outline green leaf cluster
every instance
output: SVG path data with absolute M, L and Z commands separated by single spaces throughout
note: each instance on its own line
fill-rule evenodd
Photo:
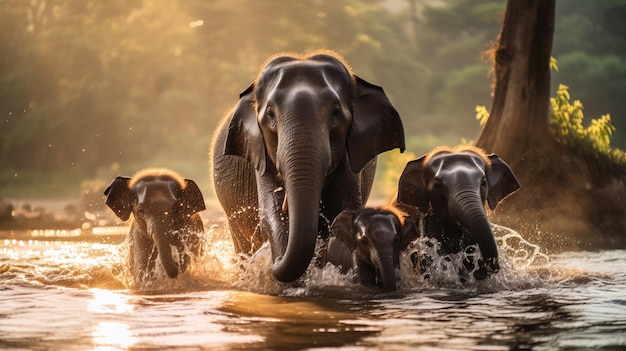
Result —
M 557 87 L 559 83 L 566 84 L 585 104 L 585 113 L 591 116 L 599 116 L 608 112 L 612 117 L 612 123 L 616 128 L 612 136 L 613 145 L 626 150 L 626 101 L 623 97 L 626 90 L 626 22 L 622 19 L 626 18 L 626 2 L 622 0 L 556 0 L 556 20 L 552 55 L 558 58 L 559 70 L 552 73 L 552 86 Z
M 584 126 L 584 118 L 583 105 L 578 99 L 572 102 L 568 86 L 560 84 L 556 91 L 555 96 L 550 98 L 551 108 L 549 119 L 549 126 L 551 134 L 556 141 L 568 147 L 581 156 L 587 159 L 593 159 L 606 166 L 612 163 L 626 168 L 626 153 L 620 149 L 611 147 L 611 138 L 615 130 L 609 114 L 605 114 L 598 118 L 590 120 L 588 126 Z M 475 117 L 481 126 L 485 125 L 491 115 L 485 106 L 477 105 L 475 109 Z M 557 70 L 556 61 L 553 57 L 550 62 L 551 68 Z
M 602 115 L 601 117 L 591 120 L 588 126 L 584 127 L 584 121 L 583 104 L 578 100 L 571 101 L 570 94 L 566 85 L 560 84 L 557 89 L 555 97 L 550 98 L 551 110 L 549 121 L 550 130 L 554 138 L 559 142 L 567 146 L 582 156 L 589 158 L 590 157 L 601 160 L 605 159 L 609 161 L 622 165 L 626 165 L 626 155 L 622 150 L 613 148 L 610 145 L 612 135 L 615 128 L 611 123 L 611 119 L 609 114 Z

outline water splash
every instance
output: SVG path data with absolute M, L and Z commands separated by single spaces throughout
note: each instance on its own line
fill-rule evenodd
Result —
M 482 258 L 477 244 L 459 253 L 439 256 L 440 244 L 437 240 L 423 236 L 414 241 L 401 256 L 399 273 L 400 287 L 405 290 L 416 289 L 438 289 L 442 288 L 468 291 L 485 292 L 522 289 L 544 285 L 552 278 L 543 274 L 550 265 L 548 256 L 542 252 L 540 247 L 527 241 L 517 232 L 509 228 L 493 224 L 492 226 L 499 251 L 500 271 L 483 280 L 476 280 L 473 274 L 475 269 L 468 272 L 462 263 L 468 259 L 475 262 Z M 427 265 L 420 267 L 420 263 Z
M 124 289 L 125 285 L 123 281 L 123 263 L 120 258 L 118 247 L 114 245 L 95 243 L 28 240 L 12 240 L 6 239 L 0 251 L 0 256 L 10 258 L 0 268 L 1 280 L 8 284 L 55 285 L 82 289 L 93 287 L 109 289 Z
M 144 284 L 139 286 L 133 282 L 128 263 L 129 258 L 128 241 L 117 245 L 81 242 L 70 243 L 47 241 L 5 241 L 0 253 L 6 263 L 0 266 L 1 280 L 11 280 L 31 284 L 45 285 L 49 284 L 82 289 L 86 288 L 125 289 L 138 293 L 170 293 L 222 289 L 232 289 L 272 295 L 295 296 L 369 296 L 383 293 L 379 289 L 362 286 L 354 281 L 355 272 L 350 271 L 344 275 L 332 263 L 323 266 L 314 259 L 303 276 L 295 282 L 287 284 L 277 281 L 272 274 L 271 248 L 267 242 L 253 255 L 238 255 L 234 250 L 227 225 L 223 222 L 217 222 L 209 226 L 201 241 L 201 253 L 195 257 L 188 249 L 184 253 L 192 257 L 190 267 L 175 279 L 168 278 L 158 259 L 153 277 Z M 542 252 L 540 247 L 528 242 L 518 233 L 508 228 L 495 225 L 493 227 L 500 253 L 501 271 L 484 280 L 476 281 L 470 272 L 464 272 L 458 269 L 468 254 L 464 252 L 459 254 L 441 256 L 437 254 L 438 243 L 432 239 L 420 238 L 413 242 L 401 256 L 397 272 L 399 293 L 445 289 L 473 293 L 523 289 L 542 286 L 563 279 L 573 273 L 551 267 L 549 258 Z M 416 255 L 420 257 L 427 255 L 433 259 L 431 271 L 421 272 L 414 264 Z M 316 257 L 320 257 L 324 247 L 322 241 L 318 239 Z
M 473 271 L 468 272 L 463 270 L 463 261 L 470 257 L 475 260 L 480 259 L 480 251 L 476 246 L 473 254 L 468 250 L 455 255 L 438 255 L 439 243 L 434 239 L 423 237 L 416 239 L 401 255 L 400 266 L 397 270 L 398 284 L 400 292 L 440 289 L 447 289 L 474 293 L 524 289 L 541 286 L 559 279 L 557 271 L 551 269 L 549 257 L 542 252 L 540 247 L 527 241 L 517 231 L 498 225 L 492 225 L 500 251 L 500 271 L 485 280 L 477 280 L 473 278 Z M 235 287 L 252 292 L 290 296 L 325 295 L 330 287 L 332 292 L 344 291 L 362 294 L 373 294 L 380 293 L 379 289 L 364 287 L 354 281 L 354 271 L 342 274 L 339 269 L 331 264 L 321 267 L 312 262 L 304 275 L 295 282 L 287 284 L 276 281 L 272 275 L 271 247 L 266 243 L 254 255 L 237 257 L 240 270 L 236 275 Z M 431 269 L 422 273 L 415 265 L 416 257 L 432 257 Z M 324 245 L 318 240 L 317 247 L 318 258 Z
M 182 254 L 172 247 L 172 256 L 176 262 L 181 262 L 181 256 L 185 255 L 190 258 L 189 264 L 186 270 L 173 280 L 169 278 L 159 259 L 156 260 L 153 271 L 149 272 L 150 278 L 139 282 L 135 281 L 126 265 L 127 284 L 132 290 L 146 294 L 172 293 L 205 290 L 210 289 L 223 288 L 231 285 L 237 270 L 236 264 L 238 260 L 233 258 L 235 255 L 233 247 L 229 237 L 224 237 L 224 225 L 212 224 L 206 232 L 200 235 L 200 249 L 197 255 L 186 244 Z M 128 255 L 128 245 L 125 245 L 125 254 Z

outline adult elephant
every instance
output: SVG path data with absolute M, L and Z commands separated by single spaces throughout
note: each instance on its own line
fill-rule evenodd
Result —
M 273 259 L 273 274 L 279 281 L 290 282 L 299 278 L 306 270 L 313 256 L 318 235 L 328 238 L 328 225 L 342 209 L 359 209 L 368 198 L 375 171 L 377 154 L 395 148 L 404 149 L 404 131 L 399 115 L 380 87 L 371 84 L 353 75 L 345 62 L 335 53 L 323 51 L 304 56 L 296 55 L 281 55 L 269 59 L 252 85 L 241 94 L 239 102 L 217 129 L 212 147 L 212 173 L 216 194 L 228 217 L 230 231 L 237 252 L 249 254 L 255 251 L 266 239 L 270 242 Z
M 482 255 L 482 259 L 476 268 L 472 260 L 464 262 L 467 270 L 473 270 L 475 278 L 482 279 L 499 270 L 498 251 L 494 235 L 485 210 L 486 202 L 492 210 L 505 197 L 520 188 L 520 184 L 511 169 L 504 161 L 494 154 L 486 155 L 482 149 L 464 145 L 455 148 L 439 147 L 418 159 L 408 163 L 400 177 L 396 205 L 416 218 L 421 218 L 423 231 L 427 236 L 435 238 L 441 245 L 440 254 L 457 253 L 477 243 Z
M 130 270 L 136 283 L 144 282 L 153 272 L 158 257 L 165 271 L 170 278 L 175 278 L 187 268 L 191 259 L 187 252 L 197 256 L 200 250 L 200 237 L 204 232 L 203 222 L 199 213 L 205 209 L 204 199 L 199 188 L 193 180 L 183 178 L 172 170 L 163 168 L 150 168 L 138 172 L 132 177 L 117 176 L 105 190 L 106 203 L 120 219 L 127 221 L 133 213 L 133 219 L 129 233 L 129 258 Z M 178 259 L 173 256 L 172 248 L 177 249 Z

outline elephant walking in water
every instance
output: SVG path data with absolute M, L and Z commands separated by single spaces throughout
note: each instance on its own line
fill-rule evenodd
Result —
M 191 259 L 186 250 L 196 256 L 200 249 L 200 235 L 204 234 L 204 226 L 199 212 L 205 209 L 204 199 L 199 188 L 193 180 L 183 178 L 173 171 L 161 168 L 150 168 L 137 173 L 132 177 L 116 177 L 105 191 L 106 203 L 121 220 L 128 220 L 132 212 L 134 218 L 129 232 L 130 270 L 136 283 L 145 281 L 153 272 L 158 257 L 165 271 L 170 278 L 175 278 L 187 268 Z M 173 257 L 172 248 L 176 249 L 179 257 L 178 261 Z
M 410 243 L 418 237 L 418 232 L 414 222 L 407 214 L 392 206 L 384 206 L 376 208 L 367 207 L 353 211 L 343 211 L 336 217 L 331 226 L 332 235 L 328 245 L 326 258 L 328 262 L 341 267 L 341 271 L 345 274 L 352 268 L 355 272 L 355 280 L 366 286 L 379 286 L 388 292 L 397 290 L 397 283 L 396 270 L 399 266 L 400 254 L 407 248 Z
M 478 261 L 478 268 L 471 260 L 463 263 L 469 271 L 474 271 L 475 279 L 483 279 L 499 270 L 498 251 L 494 235 L 485 210 L 486 202 L 492 210 L 505 197 L 520 188 L 520 184 L 508 165 L 496 155 L 486 155 L 482 149 L 470 146 L 462 146 L 455 148 L 441 147 L 436 148 L 429 153 L 407 164 L 399 180 L 397 199 L 392 203 L 410 214 L 416 221 L 420 219 L 424 234 L 437 240 L 441 245 L 440 254 L 456 253 L 477 244 L 483 259 Z
M 404 131 L 399 115 L 381 88 L 354 76 L 341 58 L 335 53 L 325 51 L 302 55 L 280 55 L 269 59 L 252 85 L 241 94 L 237 105 L 223 120 L 217 129 L 212 146 L 212 175 L 216 194 L 229 219 L 229 226 L 236 252 L 248 254 L 256 251 L 265 240 L 269 240 L 273 259 L 273 274 L 279 281 L 290 282 L 299 278 L 306 270 L 314 255 L 316 240 L 319 234 L 326 239 L 329 235 L 327 221 L 331 221 L 344 209 L 356 209 L 362 207 L 369 195 L 376 167 L 376 157 L 379 153 L 396 148 L 404 149 Z

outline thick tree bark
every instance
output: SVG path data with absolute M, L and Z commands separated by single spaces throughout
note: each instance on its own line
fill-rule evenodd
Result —
M 582 156 L 555 141 L 549 130 L 550 94 L 550 63 L 555 17 L 555 0 L 508 0 L 501 32 L 493 52 L 495 75 L 494 98 L 489 119 L 477 140 L 476 145 L 503 158 L 511 167 L 522 184 L 521 189 L 498 206 L 489 216 L 492 221 L 515 229 L 526 239 L 549 251 L 626 247 L 626 179 L 623 167 L 599 167 L 604 161 L 588 155 Z
M 503 24 L 494 53 L 495 75 L 495 85 L 494 98 L 489 119 L 475 144 L 489 151 L 493 151 L 513 165 L 518 163 L 526 152 L 543 147 L 552 139 L 549 134 L 548 123 L 550 87 L 550 69 L 549 65 L 551 54 L 554 28 L 555 0 L 508 0 Z

